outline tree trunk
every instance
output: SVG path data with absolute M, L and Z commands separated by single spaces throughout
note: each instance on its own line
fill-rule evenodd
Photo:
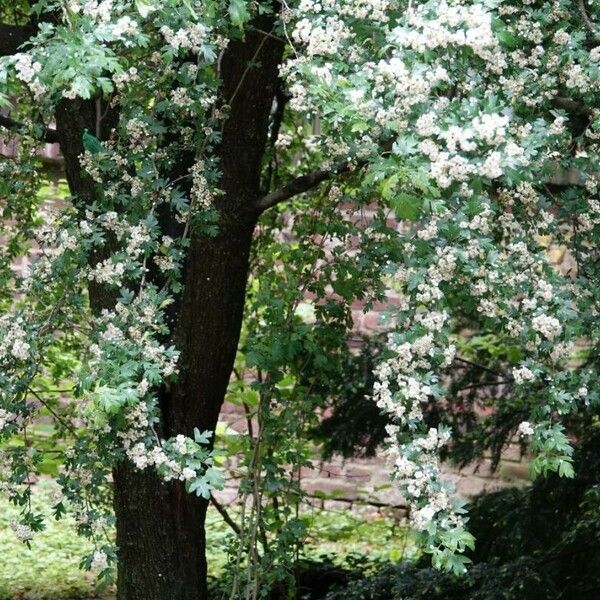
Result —
M 194 427 L 214 431 L 231 372 L 240 332 L 248 267 L 248 260 L 254 222 L 242 221 L 224 228 L 216 239 L 198 240 L 190 250 L 188 278 L 179 320 L 179 346 L 183 350 L 179 382 L 164 393 L 161 401 L 163 430 L 169 435 L 180 433 L 191 435 Z M 117 545 L 119 549 L 118 600 L 161 600 L 166 599 L 197 600 L 206 598 L 206 571 L 204 523 L 207 505 L 205 500 L 187 493 L 180 482 L 162 484 L 152 472 L 140 473 L 127 463 L 114 471 L 117 529 Z
M 186 260 L 182 297 L 178 300 L 172 326 L 174 341 L 181 352 L 179 381 L 160 392 L 161 430 L 165 437 L 180 433 L 191 435 L 194 428 L 214 431 L 232 370 L 241 328 L 252 236 L 258 214 L 250 205 L 260 196 L 260 175 L 268 132 L 269 116 L 277 86 L 278 68 L 283 52 L 283 44 L 274 37 L 259 32 L 272 30 L 273 16 L 257 18 L 256 30 L 247 32 L 244 42 L 231 42 L 220 62 L 223 102 L 231 107 L 224 126 L 219 155 L 222 174 L 219 187 L 226 193 L 218 199 L 219 232 L 216 237 L 193 236 Z M 204 526 L 208 502 L 187 493 L 180 482 L 163 483 L 149 470 L 141 472 L 125 461 L 114 469 L 114 503 L 117 527 L 118 565 L 118 600 L 205 600 L 207 567 Z M 83 151 L 81 139 L 84 129 L 95 131 L 95 110 L 92 102 L 64 101 L 57 110 L 57 128 L 66 165 L 67 177 L 72 194 L 85 203 L 93 200 L 93 183 L 81 173 L 77 157 Z M 90 286 L 90 301 L 93 309 L 110 306 L 113 301 L 100 286 Z

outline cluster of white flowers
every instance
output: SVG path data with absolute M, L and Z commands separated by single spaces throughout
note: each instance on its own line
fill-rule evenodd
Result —
M 326 13 L 335 13 L 359 19 L 367 20 L 385 23 L 389 20 L 388 12 L 392 3 L 388 0 L 300 0 L 297 10 L 300 14 L 312 14 L 316 15 Z
M 559 320 L 555 317 L 543 314 L 542 314 L 532 318 L 532 325 L 533 329 L 549 340 L 553 340 L 562 333 L 562 326 Z
M 534 427 L 528 422 L 524 421 L 519 424 L 518 429 L 518 433 L 519 431 L 520 435 L 525 437 L 534 435 L 535 431 Z
M 18 78 L 25 83 L 30 84 L 41 70 L 42 66 L 39 62 L 33 60 L 32 56 L 26 53 L 19 53 L 14 56 L 14 64 Z
M 572 343 L 563 339 L 569 331 L 558 315 L 572 315 L 574 302 L 565 300 L 570 292 L 551 267 L 540 241 L 556 228 L 557 218 L 539 181 L 544 167 L 557 165 L 561 153 L 547 149 L 563 145 L 569 123 L 563 113 L 535 121 L 523 117 L 519 107 L 534 107 L 555 97 L 557 84 L 581 93 L 600 89 L 584 60 L 565 69 L 539 23 L 529 18 L 507 18 L 506 29 L 532 45 L 531 51 L 508 50 L 495 15 L 530 14 L 529 1 L 522 6 L 455 0 L 411 4 L 399 17 L 374 19 L 386 25 L 373 28 L 373 39 L 363 39 L 354 19 L 370 19 L 344 11 L 351 2 L 327 0 L 302 0 L 296 13 L 292 39 L 304 46 L 305 55 L 292 57 L 281 71 L 288 81 L 292 108 L 301 112 L 318 112 L 324 98 L 336 97 L 331 109 L 336 115 L 321 144 L 332 156 L 370 156 L 382 131 L 385 145 L 395 140 L 387 172 L 375 175 L 411 186 L 410 174 L 404 182 L 404 170 L 416 174 L 415 197 L 426 196 L 431 203 L 422 211 L 415 227 L 398 231 L 404 256 L 390 282 L 401 296 L 396 329 L 389 337 L 389 349 L 394 353 L 377 367 L 373 396 L 379 407 L 391 416 L 395 424 L 390 430 L 389 449 L 417 524 L 445 529 L 452 507 L 445 500 L 433 501 L 442 486 L 435 456 L 421 446 L 427 436 L 422 407 L 443 395 L 443 371 L 455 360 L 456 348 L 450 338 L 453 315 L 462 311 L 446 302 L 456 295 L 475 311 L 468 318 L 494 325 L 492 329 L 521 345 L 524 362 L 511 368 L 515 395 L 536 388 L 536 379 L 565 390 L 561 398 L 580 398 L 553 371 L 572 352 Z M 600 215 L 590 203 L 590 211 L 577 213 L 577 233 L 595 231 Z M 376 62 L 358 47 L 375 39 L 389 51 Z M 577 41 L 565 30 L 554 33 L 553 43 L 568 48 Z M 590 60 L 600 60 L 597 48 L 590 53 Z M 557 23 L 567 16 L 556 14 L 551 21 Z M 590 182 L 590 195 L 597 194 L 597 186 Z M 531 178 L 521 175 L 540 168 Z M 414 480 L 429 482 L 422 489 Z M 384 12 L 390 8 L 377 3 Z M 413 440 L 406 442 L 408 430 Z
M 9 315 L 4 315 L 0 320 L 0 339 L 3 341 L 0 345 L 0 363 L 11 358 L 24 361 L 30 357 L 31 344 L 28 340 L 27 329 L 23 317 L 18 317 L 12 321 Z
M 104 551 L 100 550 L 95 550 L 92 556 L 90 567 L 92 570 L 100 572 L 105 570 L 108 566 L 108 556 Z
M 527 367 L 523 366 L 524 367 L 513 368 L 512 372 L 514 380 L 516 384 L 522 384 L 533 380 L 535 377 L 534 373 Z
M 127 413 L 128 429 L 118 433 L 128 458 L 138 469 L 143 470 L 153 467 L 157 470 L 162 480 L 166 482 L 176 480 L 184 482 L 196 479 L 200 475 L 196 469 L 199 463 L 195 456 L 199 445 L 193 440 L 183 435 L 179 434 L 170 440 L 156 440 L 149 442 L 144 440 L 148 427 L 148 413 L 140 403 L 134 407 Z M 191 468 L 188 463 L 194 464 L 196 468 Z
M 203 160 L 197 160 L 190 170 L 192 178 L 192 189 L 191 193 L 192 201 L 192 205 L 196 208 L 207 209 L 213 207 L 214 199 L 212 191 L 208 185 L 205 174 L 205 165 Z
M 129 146 L 132 151 L 136 151 L 142 153 L 147 149 L 149 140 L 151 137 L 150 129 L 147 123 L 138 118 L 132 118 L 127 121 L 125 125 L 125 129 L 129 137 Z
M 346 40 L 350 38 L 352 34 L 343 21 L 337 17 L 333 16 L 329 16 L 317 24 L 313 20 L 305 19 L 298 22 L 292 34 L 294 40 L 306 46 L 306 53 L 309 56 L 320 55 L 336 55 L 339 51 L 341 44 Z
M 439 299 L 438 294 L 424 293 L 424 286 L 419 292 L 419 305 L 431 306 L 414 313 L 412 326 L 404 321 L 405 328 L 409 331 L 414 327 L 416 331 L 425 329 L 426 333 L 413 337 L 411 341 L 392 342 L 389 347 L 395 352 L 393 357 L 380 363 L 375 370 L 376 380 L 373 390 L 373 396 L 379 407 L 394 418 L 396 424 L 388 427 L 389 440 L 388 452 L 393 462 L 395 478 L 403 485 L 410 506 L 413 523 L 419 530 L 424 530 L 436 515 L 442 515 L 447 528 L 462 527 L 462 518 L 453 512 L 450 495 L 453 488 L 446 482 L 442 481 L 438 463 L 437 452 L 450 438 L 450 430 L 430 428 L 426 434 L 416 434 L 408 444 L 399 442 L 399 433 L 407 426 L 415 432 L 423 423 L 422 405 L 431 399 L 433 393 L 432 386 L 437 380 L 424 377 L 438 361 L 447 366 L 454 359 L 455 347 L 451 343 L 441 344 L 450 317 L 446 310 L 437 310 L 435 306 Z M 445 275 L 450 277 L 455 265 L 454 257 L 450 267 L 440 266 L 432 267 L 432 275 L 439 283 Z M 402 271 L 397 274 L 403 286 L 410 275 Z M 394 333 L 389 336 L 392 340 L 398 335 Z
M 201 23 L 190 23 L 184 28 L 173 31 L 169 26 L 162 26 L 160 31 L 165 40 L 175 51 L 184 50 L 190 50 L 194 52 L 199 52 L 203 44 L 207 44 L 210 40 L 209 35 L 209 31 L 206 26 Z
M 446 513 L 446 524 L 447 528 L 461 527 L 463 523 L 460 516 L 452 512 L 452 499 L 453 487 L 446 482 L 441 481 L 437 456 L 439 449 L 445 445 L 450 438 L 449 430 L 430 428 L 425 436 L 416 438 L 413 443 L 404 447 L 400 453 L 397 445 L 389 445 L 388 454 L 392 462 L 394 475 L 397 480 L 405 485 L 411 503 L 411 520 L 417 530 L 426 530 L 439 513 Z M 391 425 L 386 428 L 392 440 L 398 435 L 398 426 Z
M 32 530 L 30 526 L 20 523 L 14 520 L 11 520 L 10 525 L 15 535 L 19 541 L 26 542 L 32 540 L 34 535 Z
M 73 13 L 86 15 L 93 18 L 96 22 L 103 23 L 109 22 L 114 15 L 114 0 L 69 0 L 68 5 L 69 8 Z
M 133 66 L 128 69 L 124 71 L 119 73 L 115 73 L 112 78 L 118 90 L 120 90 L 125 87 L 129 83 L 139 81 L 138 69 Z
M 132 19 L 126 15 L 119 18 L 116 22 L 112 28 L 112 32 L 114 36 L 121 38 L 125 38 L 129 36 L 135 35 L 139 30 L 139 26 L 137 22 Z
M 16 53 L 13 58 L 14 67 L 16 71 L 17 78 L 27 85 L 36 99 L 41 98 L 47 91 L 47 87 L 40 81 L 39 76 L 42 67 L 41 63 L 33 59 L 31 55 L 27 53 Z
M 176 106 L 184 108 L 189 106 L 193 101 L 188 92 L 187 88 L 179 87 L 171 92 L 170 101 Z
M 100 283 L 108 284 L 116 286 L 121 286 L 125 272 L 125 264 L 122 262 L 116 262 L 111 259 L 105 259 L 92 268 L 89 273 L 88 278 L 93 281 Z
M 434 4 L 415 6 L 413 10 L 407 13 L 407 27 L 399 27 L 394 32 L 395 39 L 402 45 L 418 52 L 439 48 L 446 48 L 450 46 L 468 46 L 477 54 L 485 60 L 496 63 L 496 69 L 502 62 L 502 52 L 492 28 L 491 13 L 480 4 L 476 3 L 447 2 L 441 1 Z
M 0 433 L 6 426 L 6 425 L 10 423 L 15 420 L 16 416 L 15 414 L 8 411 L 0 407 Z

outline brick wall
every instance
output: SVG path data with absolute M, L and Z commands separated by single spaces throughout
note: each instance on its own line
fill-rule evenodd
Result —
M 406 503 L 390 479 L 390 469 L 383 455 L 370 458 L 333 458 L 329 461 L 317 461 L 312 469 L 303 468 L 300 475 L 302 489 L 306 492 L 312 505 L 330 509 L 340 508 L 363 509 L 369 512 L 384 512 L 390 509 L 401 516 L 406 514 Z M 446 478 L 453 482 L 459 495 L 466 498 L 471 498 L 482 493 L 501 489 L 506 487 L 526 485 L 530 481 L 528 459 L 521 454 L 521 448 L 517 440 L 513 440 L 503 452 L 498 468 L 493 472 L 491 457 L 487 454 L 479 461 L 460 469 L 444 464 L 442 469 Z M 246 433 L 246 418 L 239 406 L 225 402 L 220 419 L 237 432 Z M 233 503 L 237 496 L 237 481 L 233 478 L 226 482 L 226 489 L 216 494 L 219 501 L 225 504 Z M 361 310 L 359 322 L 377 323 L 377 313 L 373 312 L 364 315 Z M 229 465 L 235 472 L 235 460 Z M 373 331 L 374 325 L 367 328 Z

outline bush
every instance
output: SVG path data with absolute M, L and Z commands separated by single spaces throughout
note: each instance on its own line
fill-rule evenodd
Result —
M 328 594 L 325 600 L 525 600 L 548 600 L 556 596 L 551 582 L 544 580 L 535 569 L 535 565 L 529 559 L 523 558 L 504 564 L 490 564 L 484 563 L 474 566 L 466 577 L 460 577 L 428 568 L 421 568 L 415 564 L 393 566 L 389 565 L 380 570 L 375 576 L 353 582 L 345 588 Z
M 569 480 L 552 476 L 526 489 L 510 489 L 482 496 L 471 504 L 469 528 L 477 540 L 476 550 L 470 556 L 474 563 L 466 576 L 459 577 L 439 572 L 425 566 L 425 560 L 399 565 L 385 565 L 372 576 L 352 581 L 346 586 L 328 594 L 325 600 L 596 600 L 600 594 L 600 434 L 596 432 L 580 444 L 575 456 L 576 478 Z

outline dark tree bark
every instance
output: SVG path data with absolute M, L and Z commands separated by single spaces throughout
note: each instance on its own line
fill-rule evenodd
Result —
M 7 56 L 15 54 L 19 49 L 31 36 L 34 32 L 34 28 L 31 26 L 18 26 L 0 23 L 0 56 Z
M 183 350 L 179 382 L 164 393 L 162 401 L 163 428 L 171 434 L 182 433 L 191 434 L 194 426 L 202 430 L 214 431 L 234 360 L 240 331 L 248 268 L 248 260 L 254 220 L 233 218 L 226 226 L 223 222 L 218 238 L 196 241 L 190 251 L 187 279 L 178 325 L 179 348 Z M 187 493 L 181 483 L 162 484 L 152 472 L 138 472 L 128 464 L 122 464 L 115 472 L 115 508 L 117 520 L 117 543 L 119 550 L 118 588 L 120 600 L 167 599 L 197 600 L 206 598 L 206 571 L 204 523 L 207 506 L 205 500 Z
M 178 382 L 161 391 L 162 432 L 166 437 L 180 433 L 191 435 L 194 428 L 214 431 L 234 363 L 241 327 L 252 237 L 258 214 L 255 203 L 260 196 L 260 173 L 268 132 L 269 115 L 275 93 L 283 44 L 274 38 L 257 32 L 247 32 L 245 42 L 231 42 L 221 61 L 221 76 L 223 80 L 223 102 L 231 106 L 229 117 L 225 123 L 219 153 L 222 176 L 220 186 L 226 193 L 218 199 L 219 232 L 216 237 L 192 236 L 184 274 L 184 288 L 173 315 L 173 336 L 181 355 Z M 118 600 L 204 600 L 206 596 L 206 553 L 204 524 L 208 502 L 187 493 L 180 482 L 162 483 L 151 470 L 140 472 L 125 461 L 114 470 L 114 503 L 117 522 L 118 570 Z M 95 132 L 95 108 L 93 102 L 65 101 L 57 109 L 57 126 L 71 192 L 85 204 L 94 200 L 94 185 L 80 170 L 77 157 L 82 151 L 82 135 L 85 128 Z M 99 286 L 90 286 L 90 302 L 94 310 L 113 305 L 114 298 Z M 268 31 L 272 28 L 272 18 L 262 17 L 256 28 Z M 106 123 L 100 137 L 107 137 L 110 124 Z M 104 257 L 95 256 L 92 263 Z

